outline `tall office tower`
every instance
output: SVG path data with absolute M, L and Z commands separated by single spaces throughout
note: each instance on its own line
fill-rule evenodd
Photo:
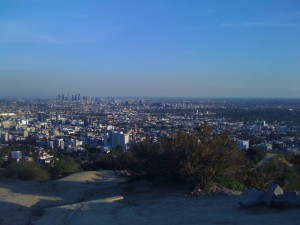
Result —
M 78 94 L 78 100 L 80 100 L 80 94 Z
M 45 113 L 43 112 L 39 112 L 38 115 L 38 121 L 41 122 L 45 122 Z
M 90 118 L 89 117 L 85 117 L 84 123 L 86 124 L 84 125 L 89 125 L 90 123 Z
M 62 99 L 64 102 L 65 98 L 64 94 L 62 94 L 62 95 Z
M 139 100 L 138 104 L 139 106 L 143 106 L 143 101 L 141 100 Z
M 76 93 L 74 98 L 76 102 L 78 99 Z
M 64 140 L 62 140 L 64 139 L 60 140 L 60 149 L 62 149 L 63 151 L 64 147 Z
M 117 148 L 115 147 L 119 146 L 123 149 L 125 149 L 127 144 L 129 143 L 129 134 L 124 134 L 123 132 L 119 132 L 111 130 L 110 132 L 106 133 L 106 135 L 104 137 L 104 141 L 105 145 L 110 147 L 113 148 Z
M 59 121 L 60 119 L 60 115 L 57 111 L 56 113 L 56 121 Z
M 125 134 L 122 132 L 120 132 L 118 136 L 118 144 L 123 148 L 121 149 L 125 149 L 127 144 L 129 143 L 129 134 Z
M 73 94 L 71 98 L 72 100 L 73 102 L 74 100 L 74 96 Z
M 60 148 L 60 149 L 64 149 L 64 141 L 61 137 L 60 139 L 55 139 L 54 142 L 54 146 Z
M 58 100 L 60 100 L 61 96 L 62 95 L 58 94 Z

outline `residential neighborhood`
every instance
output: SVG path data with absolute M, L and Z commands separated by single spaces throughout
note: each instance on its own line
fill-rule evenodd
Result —
M 131 144 L 140 142 L 148 138 L 153 142 L 157 142 L 160 138 L 169 137 L 178 132 L 195 133 L 200 124 L 207 124 L 217 132 L 229 132 L 231 140 L 235 141 L 239 150 L 256 149 L 266 152 L 279 153 L 287 155 L 299 154 L 300 140 L 300 131 L 299 116 L 300 106 L 298 101 L 288 102 L 261 100 L 248 102 L 247 109 L 244 102 L 250 100 L 224 99 L 142 99 L 138 98 L 126 99 L 109 97 L 105 98 L 82 97 L 78 94 L 68 98 L 60 94 L 54 99 L 0 99 L 0 125 L 1 145 L 20 144 L 33 146 L 31 151 L 22 153 L 24 157 L 34 157 L 45 164 L 50 163 L 53 159 L 56 151 L 61 151 L 65 154 L 75 154 L 83 160 L 92 160 L 87 158 L 85 153 L 88 148 L 98 149 L 103 154 L 117 148 L 126 151 Z M 281 120 L 272 114 L 273 108 L 285 113 Z

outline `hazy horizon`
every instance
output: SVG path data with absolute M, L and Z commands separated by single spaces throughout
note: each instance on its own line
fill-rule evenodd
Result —
M 236 0 L 228 2 L 215 0 L 211 1 L 181 0 L 150 1 L 142 0 L 113 0 L 109 1 L 57 0 L 5 0 L 0 2 L 0 97 L 54 97 L 61 93 L 80 94 L 87 96 L 141 97 L 226 98 L 300 98 L 300 76 L 299 72 L 300 56 L 300 2 L 296 0 L 253 1 L 249 0 L 241 1 Z

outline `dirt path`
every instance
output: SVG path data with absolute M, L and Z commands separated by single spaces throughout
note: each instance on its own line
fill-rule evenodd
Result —
M 60 180 L 43 182 L 29 181 L 24 181 L 0 177 L 0 225 L 22 225 L 29 224 L 33 217 L 37 217 L 41 215 L 42 211 L 41 209 L 69 204 L 72 204 L 97 198 L 114 195 L 121 190 L 117 187 L 123 180 L 115 177 L 113 172 L 109 171 L 91 171 L 74 174 Z
M 181 195 L 176 195 L 175 193 L 165 194 L 155 192 L 146 193 L 125 195 L 123 199 L 120 197 L 101 199 L 93 201 L 47 209 L 41 218 L 33 223 L 35 225 L 52 225 L 67 224 L 71 225 L 92 224 L 130 225 L 135 224 L 141 224 L 154 225 L 161 224 L 166 225 L 189 224 L 213 224 L 217 225 L 230 224 L 248 225 L 259 224 L 271 225 L 282 224 L 296 224 L 300 219 L 299 209 L 279 210 L 281 209 L 271 209 L 264 206 L 247 210 L 240 210 L 237 203 L 239 196 L 214 196 L 192 197 Z

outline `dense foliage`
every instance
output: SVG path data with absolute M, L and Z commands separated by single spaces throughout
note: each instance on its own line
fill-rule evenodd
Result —
M 207 126 L 203 126 L 198 129 L 197 135 L 182 133 L 175 134 L 172 138 L 164 138 L 158 143 L 152 143 L 149 138 L 143 142 L 133 145 L 130 151 L 124 153 L 114 157 L 112 161 L 116 169 L 124 169 L 128 170 L 133 174 L 142 174 L 152 178 L 157 178 L 171 181 L 188 183 L 199 186 L 203 188 L 212 184 L 224 183 L 224 179 L 235 182 L 240 178 L 243 171 L 246 159 L 243 153 L 236 150 L 235 143 L 229 140 L 229 135 L 225 133 L 219 134 L 214 133 L 212 129 Z
M 40 181 L 44 180 L 48 180 L 50 176 L 48 172 L 37 164 L 38 163 L 27 161 L 22 161 L 22 160 L 17 164 L 15 161 L 8 164 L 5 169 L 5 175 L 9 177 L 14 177 L 18 176 L 19 179 L 26 180 L 40 180 Z
M 300 190 L 300 177 L 299 173 L 294 169 L 296 169 L 295 165 L 290 163 L 285 157 L 281 155 L 277 155 L 270 160 L 259 166 L 247 170 L 245 177 L 245 184 L 248 186 L 255 187 L 261 189 L 265 189 L 268 184 L 274 182 L 278 184 L 288 191 L 295 190 Z
M 53 166 L 50 170 L 52 175 L 54 176 L 58 176 L 65 175 L 77 172 L 79 172 L 81 169 L 80 165 L 70 156 L 62 156 L 59 160 L 55 161 L 55 162 Z
M 245 153 L 245 154 L 252 166 L 254 166 L 265 157 L 266 157 L 267 153 L 258 149 L 255 149 L 252 148 L 248 149 Z
M 287 190 L 300 190 L 300 157 L 295 157 L 290 160 L 281 155 L 277 155 L 270 160 L 266 160 L 257 167 L 258 163 L 266 157 L 267 153 L 254 149 L 250 149 L 247 151 L 238 151 L 236 148 L 236 143 L 230 140 L 228 133 L 216 133 L 209 127 L 205 125 L 198 128 L 197 134 L 178 133 L 169 138 L 164 138 L 155 144 L 149 139 L 133 145 L 128 152 L 114 151 L 102 157 L 97 165 L 103 168 L 119 170 L 128 170 L 133 176 L 141 175 L 152 179 L 192 184 L 193 186 L 204 190 L 208 187 L 213 186 L 226 187 L 238 190 L 242 190 L 248 187 L 253 187 L 263 189 L 271 182 L 275 182 L 279 184 Z

